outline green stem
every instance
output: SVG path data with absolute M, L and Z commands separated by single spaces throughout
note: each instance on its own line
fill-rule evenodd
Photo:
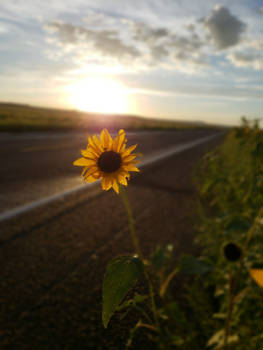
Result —
M 143 257 L 137 237 L 135 230 L 135 228 L 133 216 L 130 204 L 128 199 L 126 193 L 125 189 L 121 186 L 120 187 L 120 194 L 125 207 L 126 211 L 128 217 L 129 227 L 130 232 L 133 245 L 136 253 L 142 261 L 143 263 Z
M 263 215 L 263 208 L 262 206 L 259 210 L 257 215 L 255 219 L 253 224 L 248 232 L 247 237 L 244 248 L 243 253 L 243 257 L 245 256 L 245 252 L 246 254 L 249 247 L 249 244 L 253 236 L 255 231 L 259 224 L 258 221 Z
M 226 350 L 227 350 L 228 344 L 228 338 L 230 330 L 230 325 L 232 316 L 232 312 L 234 304 L 234 288 L 235 288 L 234 284 L 234 280 L 232 276 L 230 276 L 229 283 L 229 288 L 228 303 L 226 319 L 224 331 L 224 342 L 223 349 Z
M 139 243 L 136 233 L 135 228 L 133 216 L 131 208 L 125 189 L 121 186 L 120 187 L 120 194 L 125 207 L 128 218 L 130 232 L 132 241 L 136 254 L 138 255 L 142 262 L 144 262 L 143 254 L 142 254 Z M 146 278 L 148 282 L 151 301 L 152 306 L 152 310 L 155 322 L 158 329 L 160 332 L 160 327 L 158 318 L 156 304 L 155 302 L 153 284 L 144 264 L 144 273 Z

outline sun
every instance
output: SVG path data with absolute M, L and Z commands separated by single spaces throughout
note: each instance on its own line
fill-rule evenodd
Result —
M 93 77 L 81 80 L 73 84 L 69 88 L 69 101 L 71 105 L 80 110 L 85 111 L 100 113 L 117 114 L 127 113 L 128 98 L 125 87 L 120 83 L 116 81 L 106 78 L 98 77 Z

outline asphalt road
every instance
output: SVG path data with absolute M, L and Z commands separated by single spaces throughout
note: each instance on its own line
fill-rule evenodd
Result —
M 9 210 L 36 200 L 62 192 L 82 184 L 82 180 L 79 175 L 81 169 L 71 165 L 73 161 L 81 156 L 79 151 L 86 147 L 86 135 L 82 133 L 28 133 L 30 134 L 6 135 L 0 135 L 0 161 L 1 165 L 0 180 L 0 214 Z M 203 137 L 210 132 L 200 131 L 184 131 L 160 132 L 144 132 L 130 133 L 128 136 L 129 144 L 138 144 L 137 151 L 143 153 L 144 159 L 155 153 L 169 148 L 169 147 Z
M 11 220 L 0 223 L 0 269 L 1 273 L 0 288 L 0 349 L 122 349 L 127 333 L 127 324 L 114 319 L 107 330 L 103 329 L 101 323 L 101 291 L 103 275 L 107 261 L 118 254 L 132 252 L 127 225 L 127 219 L 119 197 L 114 193 L 101 191 L 97 186 L 39 208 Z M 138 235 L 145 255 L 149 254 L 157 244 L 173 243 L 176 253 L 192 251 L 193 226 L 192 225 L 195 193 L 192 181 L 192 171 L 200 157 L 222 140 L 222 136 L 197 147 L 148 166 L 140 173 L 133 176 L 128 187 L 128 194 L 133 208 Z M 2 209 L 30 201 L 55 191 L 65 189 L 64 185 L 60 188 L 60 181 L 66 184 L 68 177 L 76 180 L 80 171 L 72 166 L 72 162 L 79 154 L 79 149 L 83 147 L 84 135 L 74 135 L 70 137 L 33 139 L 2 140 L 0 150 L 1 163 L 5 165 L 1 174 L 1 201 Z M 158 150 L 210 135 L 215 131 L 179 131 L 134 135 L 130 135 L 130 143 L 139 142 L 138 150 L 148 155 Z M 20 199 L 14 202 L 16 195 Z M 28 190 L 31 195 L 24 194 Z

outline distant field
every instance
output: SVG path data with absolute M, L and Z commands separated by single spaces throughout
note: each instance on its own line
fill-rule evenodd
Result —
M 97 130 L 106 127 L 111 130 L 115 130 L 121 128 L 128 130 L 135 129 L 159 129 L 192 128 L 211 128 L 211 125 L 200 123 L 162 120 L 156 119 L 152 119 L 134 116 L 106 115 L 81 112 L 72 110 L 52 109 L 50 108 L 34 107 L 27 105 L 7 103 L 0 103 L 0 131 L 33 131 L 56 130 L 76 130 L 80 129 L 85 130 Z

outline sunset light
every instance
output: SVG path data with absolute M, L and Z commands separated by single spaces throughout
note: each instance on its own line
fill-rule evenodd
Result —
M 68 90 L 69 96 L 69 102 L 73 107 L 83 111 L 102 113 L 107 113 L 111 114 L 115 113 L 119 114 L 128 112 L 127 110 L 128 100 L 126 91 L 124 86 L 123 86 L 118 82 L 107 78 L 103 78 L 99 77 L 97 78 L 94 77 L 81 80 L 71 85 Z

